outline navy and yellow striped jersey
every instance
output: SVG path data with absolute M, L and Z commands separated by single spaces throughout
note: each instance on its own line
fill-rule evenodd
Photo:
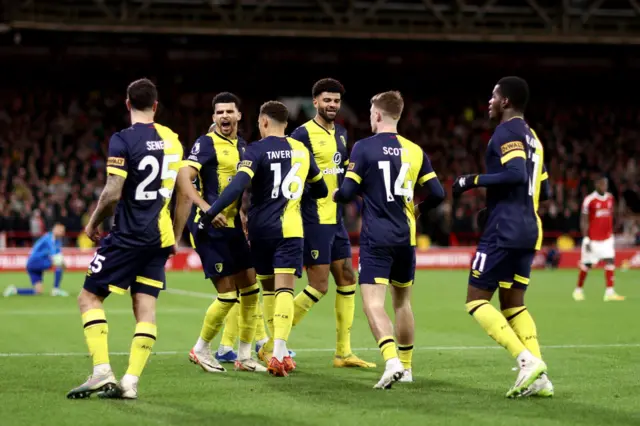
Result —
M 416 184 L 423 185 L 428 181 L 437 177 L 428 158 L 418 145 L 395 133 L 380 133 L 368 138 L 358 141 L 352 150 L 346 178 L 351 179 L 360 185 L 360 190 L 364 203 L 360 239 L 361 245 L 378 246 L 398 246 L 407 245 L 416 246 L 416 229 L 413 198 Z
M 185 165 L 195 168 L 199 173 L 195 183 L 203 199 L 210 205 L 214 203 L 222 192 L 229 184 L 237 172 L 240 161 L 247 144 L 243 138 L 231 139 L 227 138 L 214 131 L 199 137 L 194 144 L 188 157 L 184 162 Z M 222 212 L 226 218 L 228 228 L 241 227 L 239 215 L 240 201 L 235 201 Z M 194 205 L 190 219 L 197 223 L 201 217 L 202 213 L 198 207 Z M 209 234 L 214 236 L 221 233 L 212 226 L 209 230 Z
M 539 250 L 542 242 L 542 224 L 537 212 L 539 204 L 541 183 L 548 177 L 544 165 L 544 153 L 542 145 L 534 132 L 522 118 L 516 117 L 497 126 L 488 144 L 485 160 L 487 174 L 498 173 L 504 171 L 508 162 L 516 158 L 525 159 L 527 180 L 517 184 L 488 186 L 487 191 L 487 221 L 481 240 L 494 242 L 501 247 Z
M 114 225 L 110 237 L 114 246 L 129 248 L 162 248 L 172 246 L 175 242 L 169 207 L 178 171 L 182 165 L 183 149 L 177 135 L 167 127 L 154 123 L 135 123 L 130 127 L 114 134 L 109 143 L 107 165 L 107 173 L 124 177 L 125 181 L 121 198 L 116 207 Z
M 325 183 L 328 189 L 328 196 L 317 200 L 305 193 L 302 199 L 302 213 L 304 224 L 334 224 L 341 223 L 342 219 L 343 206 L 333 201 L 332 195 L 334 191 L 340 187 L 344 178 L 345 169 L 348 164 L 347 139 L 347 131 L 341 126 L 336 124 L 333 130 L 329 130 L 323 127 L 314 120 L 310 120 L 292 132 L 291 137 L 305 144 L 311 153 L 323 175 Z
M 270 136 L 248 145 L 238 171 L 246 173 L 251 177 L 252 183 L 251 201 L 248 216 L 248 228 L 250 239 L 295 238 L 303 238 L 302 218 L 300 210 L 300 203 L 306 182 L 319 182 L 323 176 L 310 153 L 303 143 L 289 137 Z

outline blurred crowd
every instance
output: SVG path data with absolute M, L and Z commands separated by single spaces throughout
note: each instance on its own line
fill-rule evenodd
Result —
M 26 245 L 46 231 L 54 221 L 62 221 L 71 235 L 81 232 L 95 206 L 105 180 L 105 157 L 110 134 L 129 125 L 122 93 L 99 91 L 81 94 L 46 91 L 21 95 L 10 91 L 3 93 L 0 111 L 0 231 L 10 232 L 10 245 Z M 610 190 L 616 197 L 616 231 L 622 240 L 635 245 L 639 236 L 640 196 L 638 162 L 640 155 L 639 130 L 640 108 L 614 108 L 600 103 L 596 105 L 545 104 L 530 106 L 529 123 L 537 132 L 545 148 L 545 160 L 553 191 L 552 200 L 539 208 L 545 231 L 553 235 L 579 233 L 580 203 L 593 188 L 593 179 L 600 172 L 609 176 Z M 443 104 L 440 99 L 407 99 L 400 132 L 424 148 L 446 189 L 450 189 L 454 177 L 460 174 L 483 172 L 485 147 L 493 131 L 486 113 L 486 99 L 466 99 L 457 104 Z M 447 200 L 435 211 L 421 220 L 421 229 L 436 245 L 473 242 L 477 231 L 474 214 L 485 205 L 483 189 L 466 193 L 460 200 L 452 200 L 449 190 Z M 206 132 L 211 122 L 211 93 L 185 93 L 162 100 L 157 121 L 175 129 L 188 150 L 199 134 Z M 370 135 L 368 110 L 349 108 L 352 116 L 339 119 L 349 132 L 351 145 L 355 140 Z M 240 134 L 249 141 L 259 137 L 254 126 L 260 100 L 244 100 Z M 358 232 L 360 204 L 356 202 L 348 207 L 345 221 L 350 231 Z M 290 123 L 289 131 L 309 118 L 302 109 Z M 346 99 L 345 106 L 354 101 Z

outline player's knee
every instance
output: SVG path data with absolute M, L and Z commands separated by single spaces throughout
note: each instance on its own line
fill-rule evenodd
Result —
M 43 287 L 42 283 L 38 283 L 34 285 L 34 291 L 36 295 L 41 295 L 43 292 Z
M 316 265 L 318 266 L 311 267 L 307 269 L 307 273 L 309 281 L 309 285 L 319 292 L 325 295 L 328 291 L 328 280 L 329 270 L 327 265 Z
M 91 309 L 98 308 L 101 304 L 101 300 L 94 294 L 84 289 L 82 289 L 77 298 L 79 308 L 81 312 L 85 312 Z
M 156 301 L 157 299 L 153 296 L 147 294 L 141 293 L 136 293 L 132 295 L 132 302 L 134 314 L 137 322 L 142 322 L 155 323 Z
M 234 280 L 231 279 L 231 277 L 222 277 L 220 278 L 214 279 L 214 284 L 218 293 L 224 293 L 231 292 L 236 290 L 236 286 Z

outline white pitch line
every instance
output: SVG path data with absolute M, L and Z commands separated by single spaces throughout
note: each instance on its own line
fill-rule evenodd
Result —
M 59 309 L 61 310 L 14 310 L 0 311 L 0 315 L 5 315 L 18 316 L 22 315 L 27 316 L 39 316 L 62 315 L 80 315 L 78 309 L 69 309 L 65 310 Z M 202 309 L 192 308 L 158 308 L 158 315 L 162 317 L 162 314 L 202 313 Z M 133 314 L 131 308 L 127 309 L 111 309 L 107 308 L 105 311 L 107 316 L 110 315 Z
M 554 345 L 542 346 L 543 349 L 588 349 L 611 348 L 635 348 L 640 347 L 640 343 L 621 344 L 594 344 Z M 462 351 L 485 350 L 497 350 L 502 348 L 496 345 L 491 346 L 432 346 L 418 347 L 413 350 L 420 351 Z M 52 353 L 0 353 L 0 357 L 33 357 L 37 356 L 58 357 L 85 356 L 90 356 L 85 352 L 54 352 Z M 334 352 L 335 348 L 305 348 L 295 349 L 299 353 L 308 352 Z M 161 351 L 151 353 L 154 355 L 184 355 L 188 353 L 188 349 L 179 351 Z M 378 351 L 380 348 L 355 348 L 354 352 L 374 351 Z M 128 356 L 130 352 L 113 352 L 109 355 L 120 356 Z
M 198 298 L 213 299 L 217 296 L 215 295 L 217 294 L 211 293 L 196 292 L 192 291 L 178 289 L 170 288 L 164 291 L 168 292 L 167 293 L 186 296 L 194 297 Z M 161 312 L 161 310 L 158 311 Z

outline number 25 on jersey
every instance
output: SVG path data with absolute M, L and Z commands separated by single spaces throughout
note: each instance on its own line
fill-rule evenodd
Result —
M 174 189 L 178 172 L 173 166 L 181 160 L 180 156 L 175 153 L 170 155 L 164 155 L 162 160 L 161 187 L 159 190 L 147 191 L 147 187 L 155 181 L 160 173 L 160 164 L 158 159 L 152 155 L 148 155 L 143 158 L 138 165 L 138 170 L 143 171 L 150 169 L 149 175 L 136 187 L 135 196 L 135 200 L 156 200 L 159 193 L 164 199 L 170 199 Z

